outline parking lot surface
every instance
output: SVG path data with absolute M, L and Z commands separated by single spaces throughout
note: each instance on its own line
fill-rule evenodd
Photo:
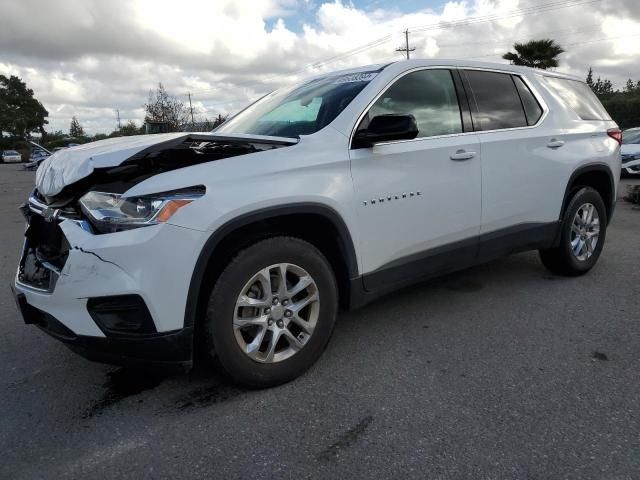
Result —
M 256 392 L 235 387 L 209 368 L 201 367 L 186 375 L 139 372 L 88 362 L 32 326 L 23 325 L 8 287 L 17 263 L 24 223 L 17 208 L 32 187 L 34 175 L 14 165 L 0 165 L 0 390 L 0 479 L 69 478 L 540 478 L 613 479 L 640 478 L 640 211 L 619 200 L 600 262 L 586 277 L 564 279 L 545 271 L 535 252 L 520 254 L 400 291 L 357 311 L 341 314 L 332 340 L 323 357 L 306 375 L 284 386 Z

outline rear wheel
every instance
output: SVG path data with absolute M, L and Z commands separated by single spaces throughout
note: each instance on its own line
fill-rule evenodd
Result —
M 223 369 L 238 382 L 251 387 L 265 387 L 284 383 L 300 375 L 312 365 L 322 353 L 331 335 L 337 314 L 338 297 L 336 284 L 331 267 L 321 252 L 307 242 L 292 237 L 278 237 L 261 241 L 238 253 L 218 279 L 209 299 L 206 320 L 206 334 L 210 355 L 215 354 Z
M 607 215 L 604 203 L 599 193 L 591 187 L 585 187 L 576 192 L 571 199 L 565 213 L 561 226 L 561 233 L 560 244 L 557 248 L 540 250 L 540 256 L 543 263 L 548 269 L 555 273 L 572 276 L 582 275 L 590 270 L 596 263 L 601 253 L 605 241 L 607 222 Z

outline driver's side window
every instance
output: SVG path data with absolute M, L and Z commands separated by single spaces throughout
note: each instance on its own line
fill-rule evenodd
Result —
M 412 114 L 416 119 L 419 132 L 417 137 L 426 137 L 462 133 L 462 121 L 453 78 L 450 70 L 442 69 L 429 69 L 418 71 L 405 75 L 388 88 L 378 100 L 372 106 L 359 125 L 358 130 L 366 129 L 372 117 L 387 114 Z

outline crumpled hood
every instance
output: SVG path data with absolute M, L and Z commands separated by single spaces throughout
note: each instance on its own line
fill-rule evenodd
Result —
M 105 168 L 118 166 L 137 154 L 143 153 L 148 148 L 165 144 L 169 147 L 189 138 L 202 142 L 231 141 L 236 142 L 241 141 L 254 142 L 262 144 L 287 145 L 295 144 L 298 140 L 290 138 L 253 135 L 242 135 L 228 134 L 222 135 L 178 132 L 176 133 L 144 135 L 112 138 L 98 141 L 58 151 L 42 162 L 36 173 L 36 187 L 41 194 L 50 197 L 59 194 L 63 188 L 91 175 L 95 169 Z

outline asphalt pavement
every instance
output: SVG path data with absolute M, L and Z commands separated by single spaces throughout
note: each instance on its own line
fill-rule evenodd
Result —
M 238 388 L 210 369 L 201 367 L 189 374 L 168 376 L 160 372 L 139 372 L 88 362 L 32 326 L 22 324 L 8 286 L 15 272 L 24 224 L 17 208 L 32 187 L 34 175 L 14 165 L 0 165 L 0 384 L 0 479 L 119 478 L 313 478 L 640 479 L 640 210 L 619 200 L 602 257 L 592 272 L 580 278 L 564 278 L 547 273 L 534 252 L 520 254 L 402 290 L 357 311 L 341 314 L 331 343 L 318 363 L 306 375 L 282 387 L 259 391 Z

